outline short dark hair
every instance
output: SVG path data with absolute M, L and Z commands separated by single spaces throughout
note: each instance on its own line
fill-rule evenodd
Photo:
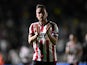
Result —
M 41 4 L 37 4 L 36 9 L 39 8 L 46 9 L 46 7 L 45 6 Z

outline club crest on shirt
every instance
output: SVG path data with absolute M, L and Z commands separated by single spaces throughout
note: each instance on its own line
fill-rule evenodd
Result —
M 44 38 L 46 34 L 47 33 L 40 33 L 39 36 L 39 38 Z

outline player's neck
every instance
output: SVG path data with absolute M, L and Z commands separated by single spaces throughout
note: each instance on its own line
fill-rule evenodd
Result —
M 47 19 L 45 20 L 39 21 L 41 25 L 44 25 L 48 22 Z

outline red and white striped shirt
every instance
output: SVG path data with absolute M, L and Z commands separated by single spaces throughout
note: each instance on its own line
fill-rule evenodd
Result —
M 58 32 L 58 26 L 56 25 L 57 24 L 51 21 L 49 21 L 46 25 L 42 25 L 38 22 L 32 23 L 30 26 L 29 30 L 29 34 L 34 35 L 35 33 L 35 28 L 36 30 L 35 25 L 38 25 L 40 28 L 40 33 L 38 37 L 37 36 L 37 40 L 36 40 L 32 43 L 33 45 L 34 52 L 33 56 L 33 60 L 38 61 L 51 62 L 57 61 L 56 49 L 56 45 L 53 44 L 50 40 L 46 34 L 46 28 L 48 23 L 50 23 L 52 25 L 50 29 L 50 31 L 52 35 L 53 36 L 57 36 L 58 38 L 58 34 L 59 30 Z

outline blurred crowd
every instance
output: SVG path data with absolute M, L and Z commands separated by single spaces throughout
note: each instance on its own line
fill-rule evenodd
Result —
M 59 40 L 57 46 L 58 63 L 59 62 L 67 62 L 67 55 L 65 51 L 66 51 L 67 42 L 69 41 L 69 37 L 71 33 L 75 33 L 78 41 L 82 49 L 82 53 L 81 60 L 78 61 L 81 62 L 87 62 L 87 50 L 86 52 L 87 46 L 87 1 L 85 0 L 54 0 L 56 1 L 48 0 L 49 1 L 43 0 L 0 0 L 0 65 L 7 64 L 11 64 L 15 65 L 19 64 L 22 65 L 26 65 L 31 64 L 33 52 L 32 46 L 28 44 L 27 38 L 28 36 L 28 28 L 31 23 L 37 20 L 35 16 L 35 8 L 36 4 L 41 3 L 45 5 L 48 11 L 48 19 L 52 20 L 52 21 L 56 22 L 59 28 Z

